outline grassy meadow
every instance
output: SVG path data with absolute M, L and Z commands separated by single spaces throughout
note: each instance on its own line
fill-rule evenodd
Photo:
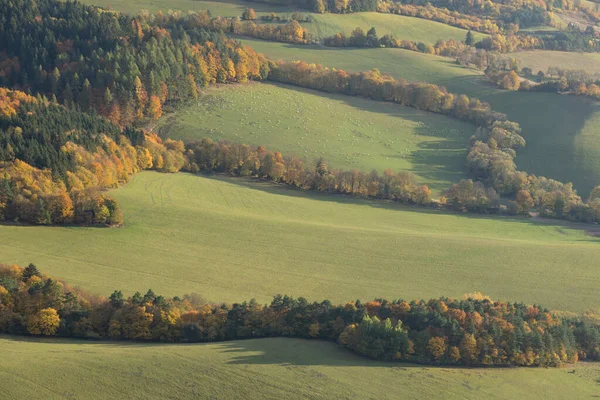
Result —
M 246 8 L 253 8 L 256 12 L 258 16 L 270 14 L 271 12 L 280 13 L 290 13 L 296 10 L 290 7 L 240 0 L 221 1 L 217 0 L 212 1 L 208 0 L 172 0 L 168 1 L 162 0 L 81 0 L 82 3 L 103 7 L 130 14 L 138 14 L 142 10 L 147 10 L 153 13 L 160 11 L 165 12 L 169 10 L 176 11 L 194 11 L 209 10 L 213 16 L 221 16 L 230 17 L 241 16 L 243 12 Z
M 315 38 L 322 38 L 342 32 L 348 35 L 357 27 L 361 27 L 365 31 L 375 26 L 379 35 L 390 34 L 402 39 L 434 44 L 438 39 L 449 39 L 464 40 L 467 34 L 466 30 L 433 21 L 417 18 L 372 12 L 345 14 L 335 14 L 329 13 L 321 14 L 313 13 L 303 9 L 239 0 L 218 1 L 176 0 L 166 2 L 162 0 L 83 0 L 84 3 L 105 7 L 135 15 L 144 9 L 152 12 L 173 10 L 186 11 L 209 10 L 213 16 L 221 16 L 230 17 L 241 16 L 245 8 L 253 8 L 259 17 L 273 12 L 285 16 L 296 10 L 306 15 L 310 15 L 312 22 L 302 24 Z M 475 39 L 480 40 L 487 35 L 474 32 Z
M 541 304 L 553 309 L 580 311 L 598 306 L 597 289 L 600 285 L 600 275 L 595 262 L 600 254 L 600 242 L 575 227 L 524 220 L 438 212 L 380 202 L 364 201 L 348 197 L 305 193 L 269 183 L 252 182 L 237 178 L 206 177 L 181 173 L 173 175 L 145 172 L 138 175 L 125 187 L 111 192 L 124 209 L 126 226 L 122 229 L 69 227 L 0 226 L 0 262 L 25 265 L 32 261 L 44 272 L 65 279 L 95 293 L 107 295 L 120 288 L 129 294 L 151 288 L 157 293 L 169 296 L 195 292 L 212 301 L 238 301 L 253 298 L 266 303 L 278 292 L 320 301 L 326 297 L 335 302 L 379 297 L 412 299 L 445 296 L 459 297 L 468 292 L 481 291 L 495 298 Z
M 277 59 L 302 60 L 356 72 L 376 68 L 387 74 L 413 81 L 423 81 L 445 86 L 450 92 L 463 93 L 490 103 L 493 109 L 507 114 L 510 119 L 519 123 L 523 130 L 522 134 L 527 141 L 527 147 L 518 151 L 517 164 L 523 170 L 567 182 L 571 182 L 585 198 L 594 186 L 600 183 L 600 103 L 582 97 L 558 95 L 551 93 L 529 93 L 504 91 L 491 86 L 478 71 L 457 66 L 450 59 L 397 49 L 330 49 L 313 46 L 299 46 L 245 39 L 244 42 L 270 57 Z
M 440 39 L 455 39 L 464 42 L 467 32 L 463 29 L 454 27 L 438 22 L 417 18 L 372 12 L 362 12 L 364 13 L 340 14 L 334 14 L 330 13 L 322 14 L 311 13 L 312 23 L 304 24 L 310 33 L 320 38 L 331 36 L 339 32 L 349 35 L 356 27 L 361 27 L 365 32 L 371 27 L 375 26 L 379 36 L 387 34 L 393 35 L 400 39 L 407 40 L 412 40 L 429 44 L 433 44 Z M 474 32 L 475 40 L 479 41 L 488 35 Z
M 600 73 L 600 54 L 594 53 L 584 53 L 535 50 L 537 51 L 525 51 L 512 53 L 509 55 L 521 61 L 520 67 L 528 67 L 533 70 L 534 74 L 541 70 L 545 73 L 549 67 L 557 67 L 565 69 L 585 70 L 590 73 Z
M 598 393 L 600 365 L 582 363 L 568 369 L 543 368 L 477 369 L 443 368 L 395 363 L 384 363 L 361 358 L 331 343 L 293 339 L 261 339 L 209 344 L 175 345 L 71 341 L 58 339 L 40 340 L 0 336 L 0 388 L 4 400 L 31 398 L 56 399 L 98 399 L 115 398 L 138 399 L 232 399 L 242 398 L 263 399 L 443 399 L 503 399 L 528 398 L 537 399 L 591 398 Z
M 528 146 L 518 153 L 517 162 L 521 169 L 573 184 L 584 198 L 600 180 L 600 105 L 588 99 L 545 93 L 518 93 L 502 91 L 493 87 L 482 77 L 480 72 L 458 66 L 450 59 L 396 49 L 335 49 L 318 46 L 301 46 L 248 39 L 243 39 L 246 43 L 273 59 L 302 60 L 352 71 L 360 71 L 377 68 L 386 73 L 409 80 L 430 82 L 446 86 L 450 91 L 474 96 L 490 103 L 494 109 L 506 113 L 510 119 L 520 123 Z M 373 13 L 360 13 L 348 15 L 315 15 L 315 22 L 309 25 L 313 33 L 326 32 L 330 34 L 340 30 L 353 29 L 360 19 L 377 28 L 380 35 L 386 33 L 388 29 L 398 29 L 398 36 L 407 39 L 425 40 L 449 36 L 438 29 L 456 29 L 445 25 L 419 19 Z M 100 0 L 85 0 L 104 6 L 111 4 L 116 9 L 131 12 L 144 8 L 154 11 L 159 8 L 188 9 L 211 9 L 214 15 L 238 15 L 248 4 L 237 0 L 229 2 L 208 2 L 185 0 L 162 3 L 157 0 L 116 1 Z M 516 54 L 524 60 L 523 65 L 527 65 L 536 70 L 551 62 L 563 60 L 561 65 L 593 65 L 594 56 L 583 56 L 573 52 L 567 54 L 573 61 L 564 61 L 568 58 L 556 52 L 537 52 L 530 56 L 525 52 Z M 259 3 L 250 3 L 260 14 L 272 9 L 270 5 Z M 424 22 L 433 26 L 420 27 Z M 286 13 L 286 9 L 272 10 Z
M 475 131 L 474 126 L 454 119 L 393 104 L 340 95 L 328 94 L 286 85 L 252 83 L 245 85 L 227 85 L 205 90 L 196 104 L 178 110 L 160 120 L 157 130 L 162 137 L 170 137 L 186 141 L 210 137 L 215 140 L 223 139 L 255 145 L 262 145 L 287 155 L 295 155 L 312 162 L 322 157 L 328 162 L 330 168 L 353 169 L 368 171 L 374 169 L 381 172 L 387 168 L 413 172 L 421 182 L 428 184 L 437 195 L 459 180 L 466 177 L 465 163 L 466 149 L 470 137 Z

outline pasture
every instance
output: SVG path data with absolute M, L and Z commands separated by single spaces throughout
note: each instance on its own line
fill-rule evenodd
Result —
M 567 182 L 573 182 L 575 188 L 586 198 L 594 186 L 600 183 L 600 103 L 582 97 L 559 95 L 551 93 L 529 93 L 504 91 L 494 87 L 477 71 L 457 66 L 451 59 L 417 53 L 399 49 L 333 49 L 299 46 L 245 39 L 244 42 L 273 59 L 302 60 L 356 72 L 376 68 L 385 73 L 412 81 L 423 81 L 445 86 L 450 92 L 463 93 L 490 103 L 493 109 L 507 114 L 510 119 L 519 123 L 523 131 L 522 135 L 527 141 L 527 147 L 518 151 L 517 164 L 523 170 Z
M 253 8 L 259 17 L 273 12 L 283 16 L 289 16 L 294 10 L 310 16 L 312 22 L 302 24 L 313 36 L 320 39 L 342 32 L 348 35 L 357 27 L 361 27 L 365 32 L 375 25 L 379 36 L 387 34 L 394 35 L 399 39 L 412 40 L 429 44 L 433 44 L 440 39 L 453 39 L 464 41 L 467 31 L 463 29 L 433 21 L 417 18 L 372 12 L 345 14 L 335 14 L 329 13 L 321 14 L 313 13 L 308 10 L 276 5 L 238 0 L 213 1 L 177 0 L 166 2 L 159 0 L 83 0 L 84 3 L 105 7 L 135 15 L 144 9 L 152 12 L 173 10 L 186 12 L 191 11 L 209 10 L 213 16 L 219 16 L 232 17 L 241 16 L 245 8 Z M 480 40 L 487 35 L 473 32 L 475 39 Z
M 520 60 L 520 68 L 527 67 L 532 69 L 535 75 L 540 70 L 546 73 L 549 67 L 558 67 L 564 69 L 584 70 L 589 73 L 600 73 L 600 55 L 596 53 L 581 53 L 571 52 L 549 51 L 535 50 L 537 51 L 526 51 L 511 53 L 510 56 Z
M 175 345 L 72 341 L 59 339 L 45 340 L 0 336 L 0 386 L 4 399 L 43 398 L 49 400 L 69 398 L 87 400 L 113 398 L 142 399 L 230 399 L 241 398 L 264 399 L 396 399 L 400 397 L 404 399 L 494 399 L 535 398 L 543 399 L 590 398 L 599 391 L 600 365 L 582 363 L 567 369 L 548 368 L 474 369 L 443 368 L 396 363 L 384 363 L 361 358 L 331 343 L 293 339 L 260 339 L 209 344 Z
M 575 226 L 536 222 L 530 220 L 480 216 L 432 211 L 390 203 L 365 201 L 349 197 L 301 192 L 277 185 L 223 177 L 145 172 L 138 175 L 126 186 L 111 193 L 120 203 L 125 214 L 125 227 L 121 229 L 68 227 L 0 226 L 0 262 L 24 265 L 33 262 L 44 272 L 69 281 L 95 293 L 108 295 L 118 288 L 129 294 L 151 288 L 157 293 L 169 296 L 195 292 L 212 301 L 240 301 L 253 298 L 266 303 L 278 292 L 315 300 L 329 299 L 334 303 L 357 299 L 368 300 L 378 297 L 411 299 L 444 296 L 459 297 L 468 292 L 480 291 L 499 299 L 542 304 L 553 309 L 580 311 L 598 306 L 597 289 L 600 285 L 600 275 L 595 262 L 600 254 L 600 240 L 589 236 Z
M 362 12 L 364 13 L 340 14 L 334 14 L 330 13 L 322 14 L 311 13 L 312 22 L 305 25 L 309 32 L 319 38 L 331 36 L 339 32 L 349 35 L 357 27 L 362 28 L 365 32 L 372 27 L 376 27 L 379 36 L 388 34 L 404 40 L 411 40 L 433 45 L 438 39 L 455 39 L 463 42 L 466 37 L 467 31 L 463 29 L 454 27 L 438 22 L 417 18 L 372 12 Z M 474 37 L 477 42 L 487 35 L 473 32 Z
M 130 14 L 138 14 L 142 10 L 147 10 L 153 13 L 160 11 L 165 12 L 169 10 L 186 12 L 193 11 L 209 10 L 213 16 L 221 16 L 230 17 L 241 16 L 243 12 L 246 8 L 253 8 L 256 12 L 258 16 L 269 14 L 272 12 L 279 13 L 290 13 L 295 10 L 290 7 L 273 5 L 264 3 L 251 2 L 242 0 L 229 0 L 225 1 L 213 0 L 173 0 L 169 1 L 159 0 L 82 0 L 82 3 L 103 7 Z
M 413 172 L 420 182 L 429 184 L 436 196 L 466 176 L 465 166 L 466 148 L 476 127 L 454 119 L 393 104 L 340 95 L 328 94 L 286 85 L 252 83 L 245 85 L 226 85 L 205 90 L 196 104 L 179 109 L 161 119 L 156 130 L 163 137 L 170 137 L 187 141 L 210 137 L 215 140 L 225 139 L 257 146 L 262 145 L 273 151 L 280 151 L 285 155 L 297 155 L 311 163 L 323 157 L 331 168 L 383 171 L 387 168 Z

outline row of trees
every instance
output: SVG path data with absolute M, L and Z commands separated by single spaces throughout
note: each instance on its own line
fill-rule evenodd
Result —
M 442 201 L 459 210 L 499 212 L 498 194 L 515 197 L 509 204 L 508 211 L 515 213 L 526 213 L 533 207 L 538 207 L 541 215 L 583 222 L 600 221 L 600 199 L 592 195 L 586 203 L 578 196 L 571 183 L 564 183 L 519 171 L 515 163 L 516 151 L 525 146 L 525 141 L 520 134 L 521 130 L 518 124 L 507 120 L 505 115 L 491 110 L 489 105 L 463 95 L 455 95 L 436 85 L 420 83 L 411 83 L 384 75 L 377 70 L 360 73 L 350 73 L 313 64 L 280 61 L 271 65 L 270 80 L 330 92 L 360 96 L 377 100 L 394 102 L 402 105 L 455 117 L 479 125 L 478 131 L 471 139 L 467 160 L 467 165 L 471 175 L 486 186 L 467 180 L 452 186 Z
M 568 0 L 532 0 L 516 1 L 494 0 L 490 1 L 480 0 L 402 0 L 397 3 L 407 4 L 415 6 L 428 6 L 431 8 L 444 9 L 456 12 L 466 16 L 474 16 L 492 21 L 500 25 L 503 25 L 507 31 L 530 27 L 550 24 L 552 20 L 552 10 L 557 9 L 572 10 L 580 8 L 576 1 Z
M 223 141 L 216 142 L 206 138 L 201 141 L 188 144 L 189 163 L 194 170 L 223 172 L 239 176 L 257 177 L 303 189 L 331 193 L 354 195 L 379 199 L 387 199 L 404 203 L 426 205 L 431 202 L 431 190 L 425 185 L 419 185 L 414 175 L 407 172 L 394 172 L 388 169 L 381 176 L 376 170 L 369 173 L 357 171 L 330 170 L 324 160 L 317 160 L 316 164 L 308 164 L 303 160 L 296 157 L 285 157 L 279 152 L 271 152 L 261 146 L 255 147 Z
M 370 11 L 377 11 L 378 0 L 251 0 L 255 2 L 279 5 L 292 6 L 313 11 L 317 13 L 323 13 L 327 12 L 336 13 L 346 13 Z
M 600 100 L 600 74 L 590 73 L 583 70 L 574 70 L 555 67 L 549 67 L 545 74 L 542 70 L 538 73 L 539 83 L 534 85 L 522 85 L 520 90 L 527 91 L 544 91 L 581 96 L 586 96 L 596 100 Z M 524 69 L 523 73 L 531 72 Z
M 366 33 L 362 28 L 358 27 L 348 36 L 341 32 L 324 39 L 324 45 L 332 47 L 374 47 L 399 48 L 412 51 L 454 58 L 458 64 L 465 66 L 472 66 L 486 71 L 492 80 L 499 81 L 504 75 L 499 79 L 495 79 L 499 73 L 503 74 L 512 70 L 518 70 L 519 63 L 517 59 L 500 54 L 502 52 L 506 52 L 525 49 L 529 46 L 535 46 L 535 40 L 524 36 L 514 36 L 506 37 L 499 35 L 492 36 L 502 38 L 503 46 L 486 49 L 487 45 L 482 45 L 483 41 L 475 44 L 472 32 L 468 32 L 464 42 L 453 39 L 445 40 L 438 40 L 434 45 L 408 40 L 402 40 L 390 35 L 378 37 L 375 27 L 371 27 Z M 483 42 L 488 43 L 488 38 Z
M 184 15 L 174 12 L 164 15 L 161 13 L 159 17 L 151 16 L 147 19 L 150 22 L 160 21 L 160 26 L 166 26 L 173 30 L 177 29 L 177 27 L 183 27 L 188 30 L 201 28 L 263 39 L 273 41 L 301 44 L 305 44 L 309 42 L 310 36 L 306 30 L 299 22 L 300 14 L 296 15 L 284 24 L 258 24 L 254 22 L 257 18 L 253 9 L 247 9 L 243 14 L 241 19 L 237 17 L 220 17 L 212 18 L 209 11 L 204 10 L 197 12 L 190 12 Z M 278 17 L 274 14 L 271 21 L 277 21 Z
M 384 13 L 391 13 L 399 15 L 419 18 L 443 23 L 452 26 L 484 33 L 493 34 L 501 32 L 501 29 L 496 22 L 486 18 L 481 18 L 477 16 L 464 14 L 457 11 L 451 11 L 445 8 L 434 7 L 428 1 L 425 5 L 409 4 L 404 4 L 400 2 L 379 0 L 378 11 Z
M 266 306 L 253 301 L 231 304 L 209 304 L 196 295 L 168 298 L 155 294 L 151 289 L 144 295 L 139 293 L 127 298 L 118 290 L 108 298 L 90 296 L 65 283 L 42 275 L 32 263 L 27 268 L 0 265 L 0 333 L 167 342 L 204 342 L 266 337 L 297 337 L 335 341 L 356 353 L 380 360 L 393 360 L 446 365 L 477 365 L 558 366 L 580 360 L 600 360 L 600 329 L 597 316 L 591 313 L 576 317 L 562 318 L 542 307 L 515 303 L 495 302 L 479 294 L 465 295 L 464 299 L 398 300 L 390 301 L 379 299 L 363 304 L 359 300 L 339 305 L 326 301 L 309 303 L 306 299 L 278 295 Z

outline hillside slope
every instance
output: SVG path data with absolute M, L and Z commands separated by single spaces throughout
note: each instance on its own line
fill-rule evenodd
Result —
M 597 289 L 600 285 L 600 273 L 595 266 L 600 250 L 597 240 L 576 229 L 565 226 L 512 219 L 436 212 L 380 202 L 363 201 L 347 197 L 304 193 L 268 183 L 249 182 L 239 178 L 204 177 L 180 173 L 175 175 L 145 172 L 138 175 L 125 187 L 112 192 L 123 208 L 126 226 L 122 229 L 0 226 L 0 262 L 26 265 L 31 261 L 45 272 L 104 296 L 119 288 L 129 294 L 151 288 L 157 293 L 172 296 L 196 291 L 211 301 L 240 301 L 252 298 L 265 302 L 278 292 L 320 301 L 326 297 L 335 303 L 356 299 L 369 300 L 376 297 L 413 299 L 446 296 L 459 297 L 468 292 L 481 291 L 495 298 L 543 305 L 553 309 L 580 311 L 597 306 Z
M 508 399 L 521 398 L 540 399 L 589 398 L 597 394 L 600 365 L 582 363 L 573 368 L 489 369 L 462 369 L 383 363 L 361 358 L 326 342 L 289 339 L 262 339 L 210 344 L 181 345 L 102 343 L 60 340 L 13 339 L 0 336 L 0 386 L 4 399 L 41 398 L 51 400 L 68 398 L 89 400 L 111 398 L 144 399 L 227 399 L 242 398 L 265 399 L 396 399 L 400 397 L 404 399 Z

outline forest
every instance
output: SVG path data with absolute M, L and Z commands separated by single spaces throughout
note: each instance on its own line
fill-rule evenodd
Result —
M 600 185 L 584 200 L 570 184 L 518 169 L 515 157 L 527 145 L 520 125 L 498 110 L 507 110 L 485 96 L 495 107 L 470 95 L 479 91 L 452 92 L 440 85 L 405 80 L 374 69 L 345 70 L 313 62 L 273 60 L 232 38 L 242 37 L 289 43 L 286 47 L 330 51 L 324 47 L 398 48 L 426 54 L 402 53 L 415 57 L 445 56 L 452 68 L 475 67 L 477 80 L 484 76 L 501 88 L 513 91 L 545 91 L 600 99 L 600 78 L 586 72 L 554 68 L 538 75 L 538 82 L 521 79 L 513 52 L 528 49 L 600 51 L 600 37 L 595 31 L 571 25 L 567 30 L 523 32 L 523 28 L 554 25 L 554 10 L 577 11 L 581 3 L 568 0 L 498 1 L 264 0 L 268 4 L 290 5 L 319 13 L 348 13 L 370 11 L 422 18 L 467 29 L 464 42 L 445 38 L 432 45 L 378 34 L 375 26 L 317 40 L 308 33 L 312 17 L 261 15 L 248 7 L 240 17 L 214 17 L 209 11 L 140 13 L 136 17 L 71 1 L 49 0 L 0 0 L 0 221 L 11 229 L 34 229 L 25 224 L 78 226 L 38 229 L 50 232 L 87 232 L 129 235 L 135 227 L 140 235 L 129 241 L 106 235 L 108 244 L 118 240 L 152 248 L 170 231 L 158 222 L 151 232 L 138 219 L 156 217 L 141 200 L 134 210 L 113 189 L 130 182 L 134 175 L 144 170 L 233 175 L 226 184 L 282 190 L 315 202 L 353 203 L 352 211 L 368 203 L 377 217 L 362 231 L 349 224 L 340 227 L 361 236 L 376 236 L 387 223 L 389 241 L 376 237 L 377 243 L 433 248 L 425 238 L 422 215 L 429 214 L 473 225 L 469 235 L 454 232 L 445 249 L 426 259 L 435 275 L 442 270 L 473 275 L 459 260 L 443 260 L 441 254 L 454 254 L 460 240 L 477 237 L 482 242 L 468 251 L 473 263 L 491 258 L 478 250 L 497 240 L 501 253 L 527 254 L 538 243 L 521 231 L 519 252 L 498 231 L 497 219 L 462 213 L 516 215 L 502 223 L 524 226 L 531 215 L 598 224 L 600 220 Z M 578 314 L 517 302 L 493 299 L 478 292 L 454 298 L 415 292 L 408 298 L 376 298 L 381 292 L 342 303 L 328 285 L 320 294 L 271 287 L 228 298 L 248 301 L 227 303 L 208 301 L 198 293 L 170 297 L 138 289 L 154 286 L 149 280 L 121 290 L 109 282 L 107 297 L 92 294 L 68 282 L 44 274 L 32 263 L 26 267 L 0 264 L 0 334 L 102 341 L 116 340 L 149 343 L 202 343 L 278 337 L 328 341 L 363 357 L 388 362 L 467 367 L 560 367 L 584 361 L 600 361 L 600 315 L 597 310 Z M 201 101 L 209 85 L 241 85 L 253 81 L 287 85 L 388 103 L 467 122 L 473 127 L 450 152 L 460 155 L 460 179 L 433 196 L 427 182 L 404 170 L 375 170 L 342 169 L 322 158 L 285 154 L 257 140 L 252 144 L 193 136 L 187 143 L 154 133 L 161 116 Z M 233 210 L 228 201 L 214 200 L 203 214 L 164 214 L 163 220 L 180 220 L 191 240 L 178 246 L 180 261 L 170 264 L 198 268 L 199 248 L 187 249 L 193 241 L 209 247 L 207 237 L 226 244 L 237 236 L 253 237 L 247 248 L 256 249 L 257 223 L 260 214 Z M 315 267 L 331 261 L 307 257 L 308 252 L 329 252 L 333 243 L 316 236 L 314 247 L 300 247 L 298 259 L 314 269 L 287 271 L 294 280 L 301 272 L 313 282 Z M 223 225 L 224 216 L 237 225 L 242 218 L 253 221 L 242 236 L 225 226 L 221 234 L 198 232 L 191 219 Z M 400 256 L 364 251 L 372 275 L 386 263 L 394 273 L 409 263 Z M 288 267 L 279 262 L 267 265 L 265 253 L 256 252 L 261 262 L 247 261 L 245 279 L 255 265 L 275 275 Z M 594 240 L 581 234 L 550 242 L 552 248 L 577 247 L 572 254 L 583 254 L 579 242 Z M 142 266 L 135 270 L 118 258 L 107 268 L 171 279 Z M 331 238 L 338 220 L 313 223 L 308 219 L 300 221 L 314 235 L 316 225 Z M 415 207 L 401 207 L 415 219 L 393 220 L 379 210 L 398 212 L 397 202 Z M 265 305 L 249 297 L 283 291 L 310 296 L 310 300 L 278 293 Z M 224 290 L 207 274 L 203 274 L 193 285 Z M 248 126 L 257 127 L 254 110 L 237 107 Z M 456 226 L 436 218 L 432 236 Z M 154 185 L 161 194 L 175 191 L 153 181 L 135 181 L 141 187 Z M 99 229 L 124 226 L 126 219 L 116 197 L 131 215 L 126 229 Z M 359 285 L 331 279 L 330 285 L 346 284 L 356 296 Z M 271 233 L 291 231 L 298 237 L 303 233 L 292 224 Z M 585 279 L 586 270 L 568 271 L 570 279 Z M 185 193 L 204 193 L 200 186 L 177 187 Z M 593 249 L 573 262 L 583 264 L 594 257 Z M 25 249 L 16 247 L 19 259 L 34 260 Z M 236 274 L 242 264 L 233 257 L 218 262 L 234 264 Z M 252 207 L 274 207 L 238 196 Z M 540 273 L 554 252 L 533 267 Z M 499 91 L 484 81 L 483 88 L 506 95 L 524 95 Z M 207 263 L 232 250 L 224 245 Z M 564 224 L 558 222 L 548 235 L 559 235 Z M 328 207 L 312 216 L 314 222 L 333 209 Z M 299 220 L 310 213 L 307 206 L 293 216 Z M 436 152 L 451 140 L 440 140 L 431 147 Z M 488 34 L 475 44 L 472 31 Z M 410 281 L 411 275 L 381 275 Z M 173 208 L 173 202 L 161 199 L 161 207 Z M 424 132 L 432 127 L 410 120 Z M 189 195 L 190 204 L 208 203 Z M 547 228 L 533 220 L 530 229 Z M 320 113 L 300 107 L 292 112 Z M 521 75 L 532 78 L 533 71 L 521 70 Z M 294 206 L 279 207 L 287 214 Z M 155 240 L 144 242 L 140 233 Z M 273 240 L 262 243 L 274 249 Z
M 440 298 L 427 300 L 379 299 L 363 303 L 358 300 L 336 305 L 326 300 L 312 303 L 303 298 L 276 295 L 270 303 L 262 305 L 253 300 L 231 304 L 210 304 L 197 294 L 166 298 L 149 290 L 143 295 L 138 293 L 126 298 L 121 291 L 114 291 L 108 298 L 91 296 L 62 281 L 42 275 L 34 264 L 25 267 L 0 265 L 0 332 L 13 334 L 144 341 L 179 342 L 208 342 L 265 337 L 294 337 L 334 341 L 354 352 L 374 359 L 442 365 L 486 366 L 537 366 L 554 367 L 583 360 L 600 360 L 600 316 L 592 313 L 576 316 L 553 313 L 541 306 L 495 301 L 479 293 L 465 295 L 463 299 Z

